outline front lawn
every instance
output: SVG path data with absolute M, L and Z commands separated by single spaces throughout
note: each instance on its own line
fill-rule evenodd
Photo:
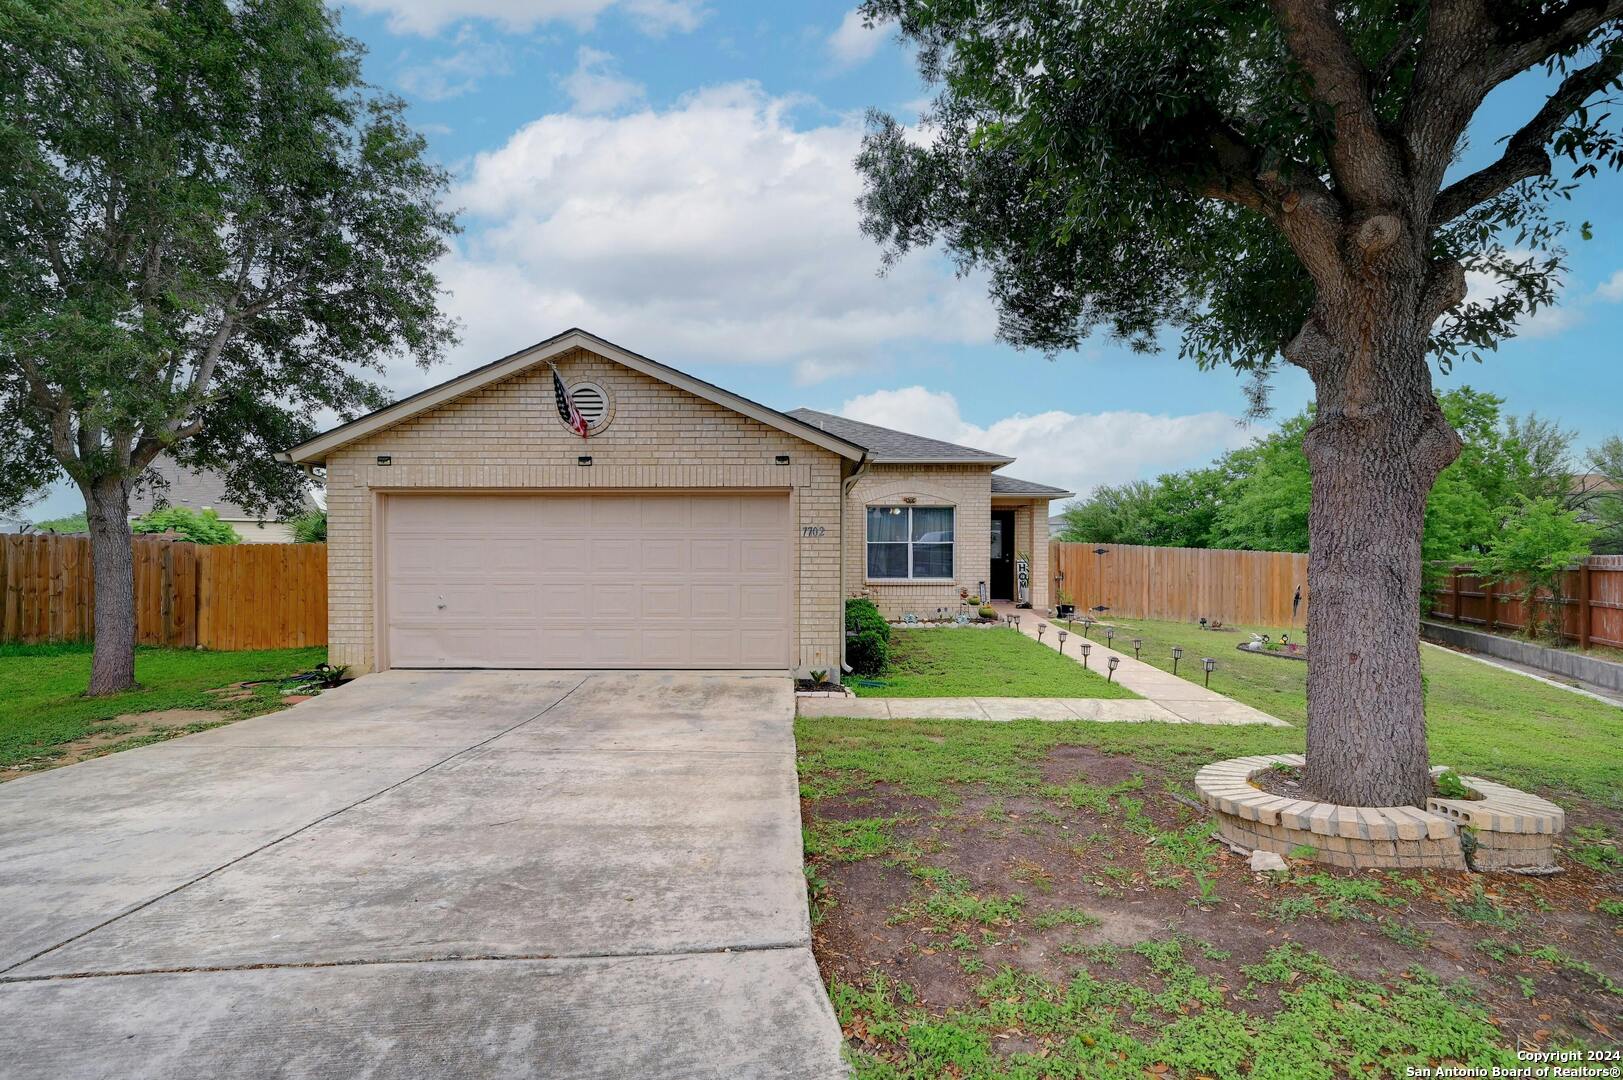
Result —
M 1421 646 L 1432 761 L 1509 784 L 1557 793 L 1576 793 L 1609 806 L 1623 807 L 1623 714 L 1622 709 L 1432 646 Z M 1204 676 L 1198 659 L 1208 654 L 1218 660 L 1210 688 L 1298 726 L 1306 724 L 1306 663 L 1241 652 L 1235 648 L 1255 630 L 1279 636 L 1280 628 L 1240 628 L 1235 631 L 1203 631 L 1191 624 L 1114 618 L 1117 645 L 1130 654 L 1132 636 L 1144 639 L 1141 659 L 1170 672 L 1172 645 L 1185 648 L 1177 674 L 1197 684 Z M 1276 729 L 1271 738 L 1300 753 L 1300 734 Z
M 1427 872 L 1349 872 L 1294 861 L 1286 873 L 1260 876 L 1211 838 L 1211 817 L 1188 803 L 1193 770 L 1220 757 L 1301 747 L 1301 729 L 1186 725 L 801 719 L 796 723 L 814 948 L 861 1080 L 932 1080 L 945 1076 L 1022 1080 L 1050 1077 L 1194 1078 L 1403 1077 L 1409 1067 L 1515 1065 L 1515 1050 L 1615 1046 L 1623 985 L 1620 814 L 1570 799 L 1563 876 L 1543 878 Z M 1465 715 L 1442 725 L 1463 742 L 1480 741 L 1479 760 L 1492 753 L 1493 719 Z M 1512 746 L 1506 767 L 1529 771 Z M 1611 754 L 1592 740 L 1591 757 Z
M 13 770 L 18 766 L 43 767 L 66 755 L 74 742 L 96 738 L 98 753 L 186 733 L 196 724 L 146 730 L 133 740 L 119 741 L 116 736 L 134 731 L 134 725 L 111 723 L 121 716 L 179 709 L 220 711 L 224 720 L 235 720 L 280 708 L 283 691 L 276 682 L 252 688 L 242 700 L 226 701 L 205 691 L 238 682 L 281 679 L 308 670 L 325 660 L 325 648 L 229 652 L 148 648 L 137 649 L 135 674 L 141 688 L 109 697 L 84 698 L 90 667 L 90 644 L 0 645 L 0 770 Z
M 1029 639 L 1010 627 L 893 629 L 890 645 L 892 662 L 885 674 L 873 680 L 851 679 L 851 687 L 858 696 L 895 697 L 1013 697 L 1129 698 L 1138 696 L 1075 661 Z

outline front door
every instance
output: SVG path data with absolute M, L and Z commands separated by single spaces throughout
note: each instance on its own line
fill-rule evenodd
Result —
M 988 584 L 991 600 L 1013 601 L 1015 597 L 1014 521 L 1015 515 L 1013 510 L 993 510 L 991 518 L 990 551 L 990 562 Z

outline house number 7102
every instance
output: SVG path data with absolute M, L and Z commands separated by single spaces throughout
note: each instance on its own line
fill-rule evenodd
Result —
M 826 530 L 824 526 L 802 526 L 802 536 L 808 538 L 820 538 L 824 536 Z

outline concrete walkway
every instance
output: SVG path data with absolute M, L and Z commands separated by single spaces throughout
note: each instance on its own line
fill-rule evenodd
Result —
M 393 672 L 366 677 L 291 710 L 0 784 L 0 1014 L 6 1078 L 380 1078 L 844 1077 L 840 1034 L 809 947 L 792 731 L 792 689 L 787 678 L 489 671 Z
M 1100 721 L 1289 726 L 1285 721 L 1105 646 L 1101 641 L 1090 641 L 1089 669 L 1104 672 L 1113 656 L 1119 661 L 1114 680 L 1147 700 L 1023 698 L 799 698 L 797 704 L 799 715 L 862 718 L 949 718 L 1003 720 L 1023 718 Z M 1069 634 L 1062 651 L 1056 631 L 1067 627 L 1030 610 L 1016 611 L 1011 605 L 995 604 L 1000 616 L 1019 614 L 1021 633 L 1038 642 L 1037 625 L 1048 624 L 1039 643 L 1082 664 L 1078 643 L 1084 640 L 1080 630 Z M 941 629 L 901 630 L 897 633 L 961 632 Z M 1199 667 L 1201 656 L 1186 654 L 1182 662 Z

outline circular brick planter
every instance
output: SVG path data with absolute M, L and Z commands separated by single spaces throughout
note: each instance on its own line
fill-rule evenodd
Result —
M 1409 807 L 1353 807 L 1275 796 L 1253 785 L 1250 778 L 1276 764 L 1303 766 L 1303 755 L 1283 754 L 1231 759 L 1203 767 L 1194 781 L 1201 800 L 1217 814 L 1221 838 L 1237 848 L 1266 850 L 1288 856 L 1310 847 L 1315 861 L 1349 867 L 1405 867 L 1547 872 L 1555 868 L 1554 839 L 1564 828 L 1564 811 L 1540 797 L 1475 777 L 1461 777 L 1478 800 L 1429 799 L 1425 810 Z M 1444 771 L 1445 767 L 1433 767 L 1433 776 Z M 1473 847 L 1468 861 L 1465 848 Z

